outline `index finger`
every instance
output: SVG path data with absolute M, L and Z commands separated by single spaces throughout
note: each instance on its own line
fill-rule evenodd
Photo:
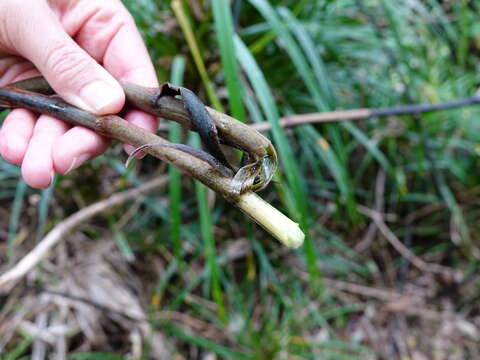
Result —
M 96 4 L 96 8 L 89 8 L 92 3 L 88 1 L 81 7 L 82 1 L 72 12 L 82 13 L 80 17 L 76 14 L 75 19 L 83 18 L 87 20 L 81 24 L 75 33 L 75 40 L 98 61 L 117 79 L 149 87 L 158 87 L 158 82 L 155 71 L 146 47 L 131 15 L 120 1 L 109 1 L 101 2 L 101 5 Z M 150 115 L 143 112 L 136 111 L 132 113 L 127 113 L 126 118 L 136 125 L 151 131 L 156 131 L 158 125 L 156 117 Z M 72 20 L 71 29 L 75 27 Z
M 114 75 L 117 79 L 149 87 L 158 87 L 158 82 L 154 68 L 142 39 L 136 27 L 131 23 L 123 26 L 115 35 L 108 47 L 104 57 L 103 63 L 106 69 Z M 131 110 L 125 116 L 126 120 L 136 125 L 152 132 L 156 132 L 158 125 L 158 118 L 149 114 L 136 110 Z M 129 154 L 134 148 L 127 146 L 126 150 Z

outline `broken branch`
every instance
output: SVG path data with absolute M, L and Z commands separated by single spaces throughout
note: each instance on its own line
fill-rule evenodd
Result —
M 231 170 L 218 159 L 204 151 L 173 143 L 134 125 L 116 115 L 98 116 L 77 108 L 57 98 L 18 88 L 20 83 L 0 89 L 0 105 L 7 107 L 24 107 L 34 111 L 53 116 L 74 125 L 84 126 L 104 136 L 116 139 L 137 147 L 142 147 L 144 151 L 176 167 L 220 194 L 254 220 L 287 246 L 298 247 L 303 243 L 304 235 L 297 224 L 256 195 L 250 192 L 265 187 L 273 176 L 277 162 L 275 150 L 269 140 L 247 126 L 228 116 L 215 112 L 213 117 L 215 122 L 219 124 L 218 128 L 224 142 L 244 149 L 255 161 L 239 170 L 233 178 Z M 143 94 L 136 90 L 137 98 L 132 101 L 140 108 L 141 103 L 153 106 L 148 112 L 155 114 L 162 113 L 164 117 L 184 118 L 185 109 L 179 106 L 178 100 L 169 95 L 162 95 L 162 88 L 152 96 L 145 93 L 153 94 L 155 90 L 143 88 Z M 174 116 L 158 103 L 162 99 L 168 99 L 168 104 L 173 104 L 176 112 Z M 22 87 L 29 88 L 44 86 L 43 90 L 50 91 L 38 77 L 34 83 L 28 83 Z M 269 213 L 270 219 L 264 215 Z M 189 124 L 194 129 L 190 120 Z M 257 139 L 259 144 L 254 143 Z

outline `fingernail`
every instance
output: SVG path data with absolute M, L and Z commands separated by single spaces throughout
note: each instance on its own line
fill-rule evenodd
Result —
M 119 93 L 119 89 L 101 81 L 95 81 L 85 86 L 84 86 L 80 93 L 81 99 L 89 109 L 87 109 L 96 113 L 109 112 L 112 107 L 118 102 L 118 96 L 122 96 Z
M 124 147 L 125 152 L 129 155 L 133 152 L 135 151 L 136 147 L 133 146 L 129 144 L 125 144 Z M 146 155 L 147 154 L 143 151 L 141 151 L 136 154 L 135 153 L 135 158 L 141 159 L 145 157 Z
M 64 174 L 68 174 L 68 173 L 82 165 L 84 162 L 91 158 L 92 155 L 88 153 L 87 154 L 83 154 L 79 156 L 74 158 L 71 163 L 68 169 Z

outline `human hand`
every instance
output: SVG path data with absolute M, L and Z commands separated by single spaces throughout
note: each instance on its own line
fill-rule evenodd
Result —
M 100 115 L 120 112 L 126 97 L 116 79 L 151 87 L 158 87 L 154 69 L 140 35 L 131 16 L 119 0 L 0 0 L 0 86 L 42 74 L 56 92 L 66 101 L 83 109 Z M 0 131 L 0 155 L 7 161 L 21 166 L 22 176 L 28 185 L 38 188 L 46 188 L 51 184 L 55 173 L 67 174 L 87 160 L 104 152 L 110 142 L 91 130 L 78 126 L 70 126 L 62 121 L 46 115 L 40 115 L 24 109 L 14 109 L 6 118 Z M 125 115 L 126 120 L 153 132 L 157 130 L 157 120 L 150 115 L 137 110 L 130 110 Z M 123 145 L 128 153 L 134 149 L 129 145 Z

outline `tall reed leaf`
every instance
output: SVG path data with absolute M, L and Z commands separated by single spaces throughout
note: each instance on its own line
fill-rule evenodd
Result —
M 234 41 L 239 61 L 244 71 L 247 75 L 258 98 L 267 119 L 271 125 L 275 144 L 278 151 L 281 163 L 285 170 L 285 174 L 294 196 L 294 208 L 296 213 L 291 215 L 296 219 L 298 219 L 303 230 L 307 233 L 308 221 L 307 197 L 298 167 L 292 150 L 282 128 L 279 123 L 279 112 L 263 73 L 250 52 L 241 39 L 235 35 Z M 315 251 L 312 239 L 307 234 L 304 248 L 307 265 L 311 274 L 318 276 L 320 272 L 316 266 L 316 258 Z
M 326 102 L 328 95 L 324 96 L 308 63 L 302 51 L 289 31 L 288 27 L 282 22 L 277 13 L 270 3 L 264 0 L 249 0 L 268 22 L 277 35 L 283 41 L 285 50 L 290 57 L 309 92 L 316 106 L 319 111 L 326 111 L 331 109 L 333 105 Z M 334 148 L 338 155 L 329 157 L 337 162 L 332 165 L 337 168 L 343 168 L 342 172 L 348 176 L 342 177 L 334 176 L 335 180 L 344 182 L 340 184 L 336 183 L 339 187 L 340 191 L 345 190 L 342 194 L 342 198 L 346 199 L 347 209 L 351 219 L 356 220 L 358 216 L 353 195 L 352 186 L 349 180 L 347 165 L 347 158 L 341 136 L 336 125 L 328 125 L 327 128 L 334 144 Z M 329 149 L 331 148 L 326 139 L 323 139 Z M 332 164 L 326 164 L 330 168 Z M 319 136 L 318 142 L 321 141 Z
M 234 29 L 233 31 L 232 17 L 229 2 L 220 0 L 215 0 L 211 2 L 213 10 L 215 30 L 220 52 L 222 65 L 225 77 L 226 84 L 228 91 L 228 98 L 231 109 L 232 116 L 243 122 L 245 121 L 245 110 L 243 106 L 241 92 L 242 85 L 240 81 L 240 76 L 236 58 L 233 40 Z
M 16 236 L 18 232 L 18 227 L 21 213 L 26 192 L 28 187 L 23 179 L 19 179 L 17 185 L 14 199 L 11 211 L 9 224 L 8 239 L 7 257 L 10 264 L 14 262 L 15 258 L 15 242 Z
M 209 99 L 215 109 L 223 112 L 223 108 L 219 99 L 215 92 L 213 85 L 210 79 L 205 66 L 198 43 L 195 37 L 194 32 L 188 18 L 188 16 L 180 0 L 173 0 L 171 5 L 174 13 L 178 20 L 188 45 L 196 66 L 206 90 Z
M 208 190 L 206 186 L 195 180 L 195 188 L 200 219 L 201 236 L 203 240 L 204 252 L 209 274 L 211 293 L 214 300 L 217 306 L 217 311 L 220 318 L 223 322 L 227 320 L 222 291 L 220 284 L 219 275 L 220 271 L 217 259 L 214 235 L 214 227 L 210 210 L 208 207 Z M 201 143 L 198 134 L 191 134 L 191 141 L 193 146 L 199 148 Z
M 170 233 L 174 251 L 174 255 L 178 258 L 181 254 L 181 178 L 179 170 L 172 166 L 169 166 L 169 174 L 170 178 L 169 185 L 170 209 Z M 170 80 L 173 84 L 181 86 L 183 83 L 183 78 L 185 67 L 185 58 L 182 56 L 176 56 L 172 63 L 171 76 Z M 169 135 L 169 141 L 176 143 L 181 143 L 181 125 L 175 122 L 170 122 Z
M 213 230 L 213 225 L 210 212 L 207 205 L 208 199 L 207 188 L 202 184 L 196 181 L 195 187 L 200 217 L 201 235 L 204 242 L 204 249 L 210 276 L 210 283 L 212 291 L 212 296 L 217 305 L 220 318 L 226 321 L 226 312 L 223 303 L 223 297 L 218 277 L 219 269 L 215 253 L 215 246 Z M 223 112 L 223 108 L 214 90 L 206 69 L 205 64 L 201 55 L 198 44 L 195 38 L 194 33 L 185 10 L 180 0 L 174 0 L 172 3 L 172 8 L 179 22 L 188 44 L 196 65 L 208 94 L 209 99 L 216 110 Z M 200 141 L 198 136 L 191 135 L 196 146 L 200 147 Z
M 41 197 L 38 207 L 38 222 L 36 238 L 37 244 L 41 239 L 45 232 L 46 224 L 48 215 L 48 211 L 54 190 L 57 184 L 57 181 L 54 181 L 52 185 L 46 189 L 42 190 Z

